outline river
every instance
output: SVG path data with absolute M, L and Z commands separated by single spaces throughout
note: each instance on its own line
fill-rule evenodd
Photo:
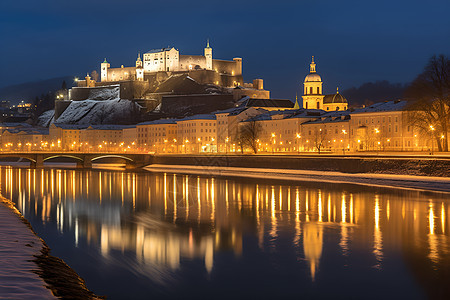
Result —
M 279 299 L 283 298 L 346 299 L 405 299 L 450 298 L 450 247 L 449 194 L 400 189 L 314 182 L 305 183 L 235 178 L 227 178 L 161 173 L 55 169 L 38 170 L 2 166 L 0 170 L 1 194 L 13 201 L 38 234 L 52 250 L 53 255 L 61 258 L 85 280 L 88 288 L 98 295 L 105 295 L 110 299 Z

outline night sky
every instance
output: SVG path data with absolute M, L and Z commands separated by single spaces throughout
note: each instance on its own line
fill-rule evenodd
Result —
M 324 82 L 324 92 L 329 93 L 334 92 L 337 86 L 344 89 L 370 81 L 385 80 L 404 83 L 410 81 L 420 72 L 432 54 L 450 54 L 450 0 L 368 1 L 304 0 L 288 1 L 177 1 L 95 0 L 61 1 L 39 0 L 17 1 L 1 0 L 0 7 L 0 87 L 13 84 L 68 75 L 83 76 L 94 69 L 99 70 L 101 63 L 106 56 L 112 67 L 133 66 L 138 52 L 142 52 L 171 45 L 180 50 L 180 54 L 202 54 L 207 39 L 210 38 L 214 58 L 227 59 L 243 57 L 244 80 L 249 82 L 254 78 L 263 78 L 267 89 L 272 90 L 272 97 L 294 98 L 297 91 L 301 94 L 300 85 L 308 72 L 311 55 L 316 56 L 317 70 Z

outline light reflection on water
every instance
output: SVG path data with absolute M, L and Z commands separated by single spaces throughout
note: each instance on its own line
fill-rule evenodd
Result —
M 449 271 L 448 204 L 446 195 L 411 191 L 326 184 L 293 184 L 262 181 L 191 176 L 175 174 L 160 174 L 95 171 L 15 169 L 4 167 L 0 171 L 2 196 L 13 200 L 38 233 L 53 250 L 53 254 L 62 258 L 86 279 L 88 287 L 99 294 L 122 298 L 130 293 L 140 299 L 150 295 L 172 297 L 214 294 L 214 298 L 251 295 L 266 298 L 276 297 L 280 288 L 286 297 L 302 294 L 323 298 L 331 296 L 339 298 L 372 296 L 421 298 L 448 295 L 447 279 L 441 275 Z M 118 288 L 131 277 L 137 280 L 129 283 L 129 289 Z M 378 292 L 365 294 L 376 285 Z M 398 292 L 388 292 L 388 288 L 397 288 Z M 356 279 L 358 286 L 348 285 Z M 105 268 L 109 272 L 96 273 Z M 334 286 L 330 292 L 323 290 Z

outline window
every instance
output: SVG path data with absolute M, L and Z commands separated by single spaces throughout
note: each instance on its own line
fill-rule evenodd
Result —
M 319 87 L 317 87 L 317 94 L 321 94 L 319 92 Z
M 314 93 L 313 92 L 313 88 L 311 86 L 310 88 L 310 94 Z

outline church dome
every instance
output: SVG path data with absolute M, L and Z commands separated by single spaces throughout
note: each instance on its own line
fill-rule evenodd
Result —
M 347 99 L 338 92 L 336 94 L 326 95 L 324 98 L 323 103 L 325 104 L 342 103 L 347 103 Z
M 319 74 L 315 73 L 311 73 L 309 74 L 305 77 L 305 81 L 303 82 L 321 82 L 321 78 Z

